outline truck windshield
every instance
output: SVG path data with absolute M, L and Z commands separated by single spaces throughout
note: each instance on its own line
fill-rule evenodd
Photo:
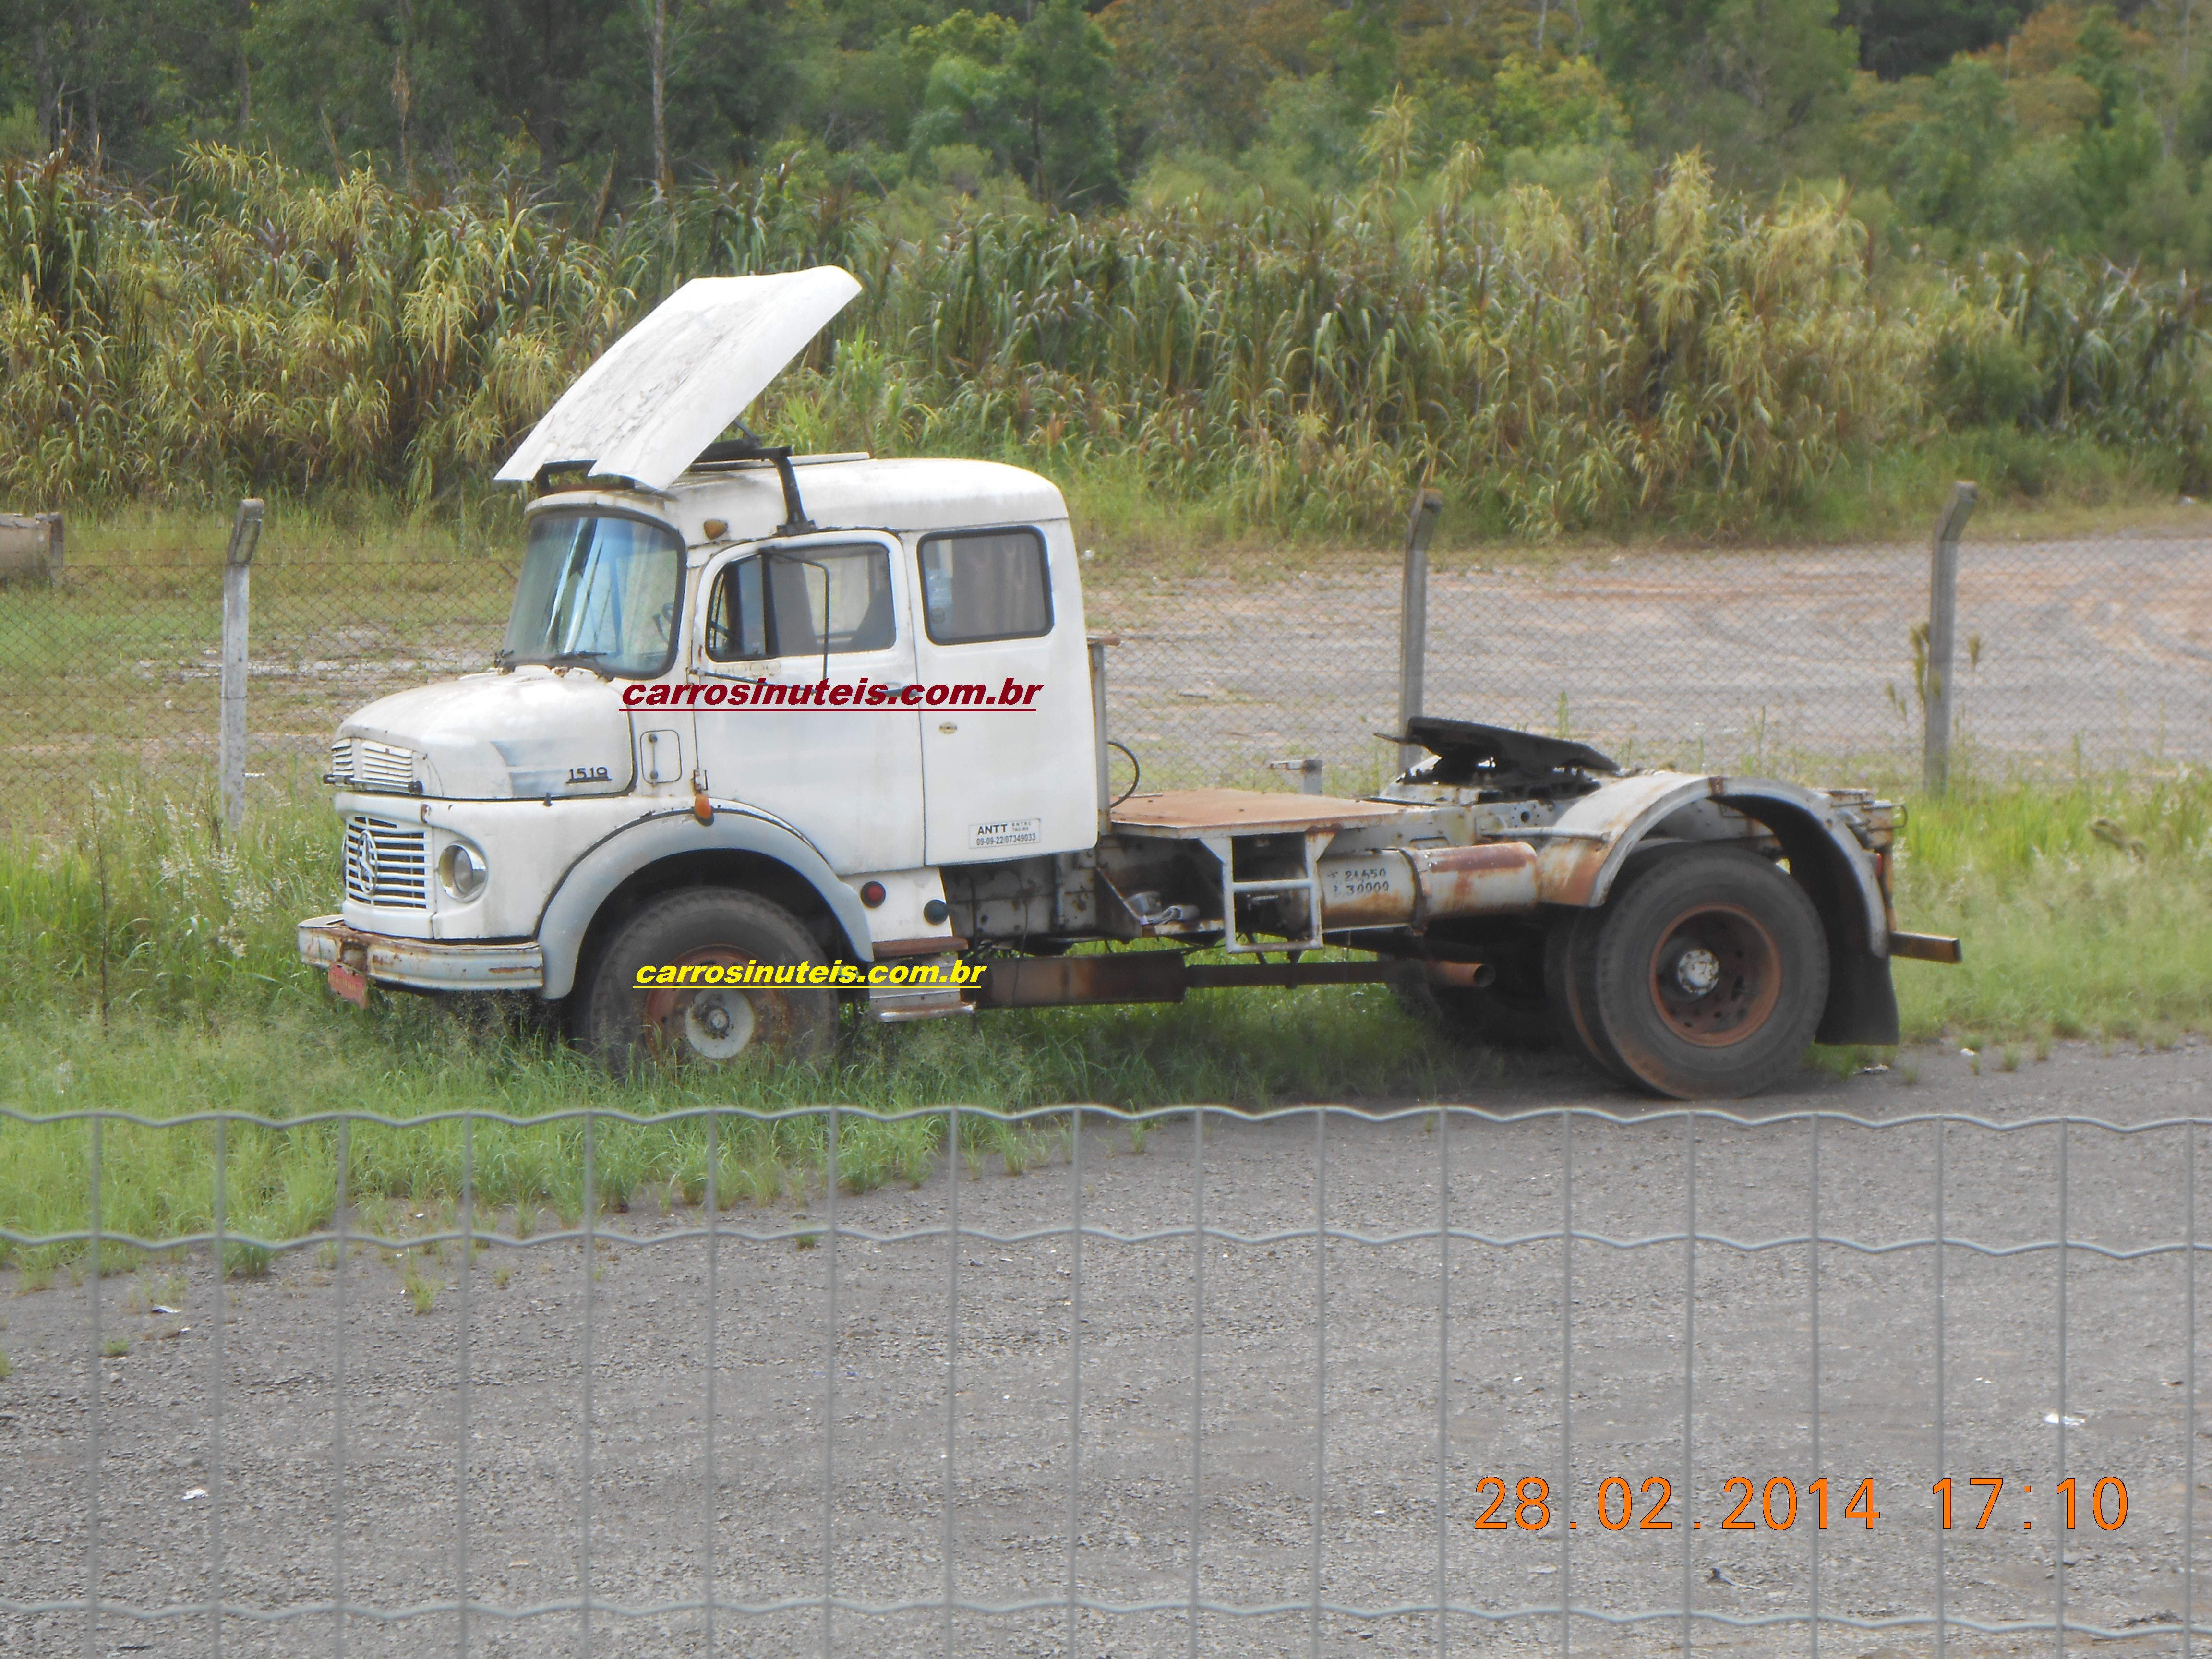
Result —
M 503 665 L 532 663 L 583 665 L 610 676 L 647 677 L 665 670 L 671 658 L 684 553 L 681 539 L 664 526 L 626 516 L 549 513 L 535 519 L 499 661 Z

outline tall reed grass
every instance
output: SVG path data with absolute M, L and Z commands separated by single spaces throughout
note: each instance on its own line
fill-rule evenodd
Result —
M 1724 532 L 1787 520 L 1864 462 L 1957 427 L 2089 435 L 2135 446 L 2172 488 L 2207 474 L 2204 289 L 2060 260 L 1874 278 L 1866 232 L 1842 200 L 1807 191 L 1765 206 L 1719 192 L 1694 154 L 1650 180 L 1605 179 L 1569 200 L 1530 185 L 1486 196 L 1479 156 L 1462 153 L 1418 195 L 1396 170 L 1358 194 L 1241 213 L 1190 202 L 1093 219 L 978 212 L 902 240 L 851 193 L 787 167 L 696 187 L 616 223 L 571 223 L 514 190 L 434 198 L 403 194 L 368 172 L 323 185 L 263 158 L 205 145 L 187 153 L 174 195 L 147 198 L 54 161 L 0 175 L 0 486 L 24 502 L 357 490 L 428 501 L 477 480 L 599 349 L 685 277 L 838 262 L 860 274 L 867 291 L 754 420 L 803 444 L 1002 454 L 1062 471 L 1102 472 L 1260 526 L 1341 532 L 1385 523 L 1413 482 L 1440 483 L 1484 526 L 1523 538 L 1652 521 Z

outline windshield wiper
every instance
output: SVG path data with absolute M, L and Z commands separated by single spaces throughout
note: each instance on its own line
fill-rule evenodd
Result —
M 494 653 L 493 663 L 503 672 L 521 665 L 543 665 L 550 667 L 589 666 L 602 678 L 611 680 L 615 677 L 599 666 L 611 653 L 604 651 L 588 650 L 556 653 L 542 657 L 526 657 L 517 652 L 503 647 Z
M 558 667 L 580 665 L 589 667 L 604 679 L 611 681 L 614 677 L 599 665 L 611 654 L 605 651 L 586 650 L 556 653 L 540 659 L 547 667 Z

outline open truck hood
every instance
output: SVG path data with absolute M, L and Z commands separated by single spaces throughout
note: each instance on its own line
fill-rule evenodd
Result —
M 622 337 L 571 385 L 496 474 L 501 482 L 528 483 L 548 464 L 586 465 L 594 475 L 624 477 L 653 490 L 665 490 L 861 289 L 857 280 L 839 267 L 822 266 L 792 273 L 691 280 Z

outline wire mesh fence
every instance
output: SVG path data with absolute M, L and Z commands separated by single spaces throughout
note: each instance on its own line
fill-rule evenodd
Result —
M 58 1653 L 2064 1653 L 2069 1646 L 2186 1656 L 2207 1640 L 2197 1282 L 2208 1130 L 2177 1078 L 2133 1116 L 1875 1109 L 1422 1110 L 679 1111 L 255 1116 L 0 1109 L 9 1154 L 43 1160 L 52 1212 L 5 1217 L 13 1273 L 72 1278 L 7 1304 L 15 1370 L 0 1392 L 13 1547 L 0 1553 L 0 1644 Z
M 1624 762 L 1731 769 L 1916 770 L 1923 733 L 1916 635 L 1929 614 L 1929 560 L 1924 547 L 1783 551 L 1573 553 L 1550 560 L 1442 560 L 1429 580 L 1426 711 L 1581 737 Z M 1086 623 L 1121 641 L 1109 654 L 1109 722 L 1155 784 L 1284 784 L 1280 763 L 1318 757 L 1332 790 L 1370 787 L 1395 771 L 1401 575 L 1394 558 L 1354 552 L 1282 563 L 1226 562 L 1221 574 L 1168 574 L 1104 562 L 1086 564 Z M 1954 719 L 1962 763 L 1993 769 L 2123 770 L 2212 760 L 2212 562 L 2203 535 L 2171 532 L 2078 540 L 1967 544 L 1961 562 Z M 222 548 L 215 540 L 194 556 L 159 563 L 70 563 L 58 577 L 0 584 L 0 814 L 44 811 L 53 785 L 112 755 L 179 775 L 205 771 L 216 751 Z M 252 770 L 276 775 L 319 757 L 339 720 L 373 696 L 488 665 L 505 620 L 514 567 L 483 553 L 420 547 L 347 561 L 288 550 L 277 526 L 254 564 L 248 702 Z
M 51 801 L 55 786 L 82 782 L 102 760 L 125 759 L 167 781 L 197 781 L 212 771 L 217 748 L 223 545 L 217 538 L 191 556 L 114 563 L 70 562 L 56 576 L 0 586 L 0 779 L 8 803 L 0 814 L 35 817 Z M 442 556 L 422 550 L 404 557 L 309 560 L 288 553 L 279 532 L 265 538 L 252 568 L 248 696 L 251 770 L 271 772 L 323 756 L 340 720 L 380 695 L 489 666 L 507 617 L 515 567 L 494 558 Z
M 1442 561 L 1429 579 L 1425 711 L 1583 738 L 1626 763 L 1751 771 L 1802 765 L 1917 772 L 1923 735 L 1915 634 L 1929 617 L 1929 555 L 1924 546 L 1782 551 L 1581 553 L 1548 563 Z M 2212 565 L 2205 537 L 2173 534 L 2037 543 L 1966 542 L 1960 561 L 1955 719 L 1961 756 L 1988 769 L 2128 769 L 2212 759 Z M 1114 724 L 1154 776 L 1175 782 L 1250 777 L 1287 756 L 1322 757 L 1332 783 L 1364 784 L 1394 769 L 1387 735 L 1396 721 L 1400 571 L 1379 558 L 1361 568 L 1319 569 L 1266 580 L 1149 577 L 1093 585 L 1087 596 L 1093 625 L 1112 627 L 1123 641 L 1111 657 Z

